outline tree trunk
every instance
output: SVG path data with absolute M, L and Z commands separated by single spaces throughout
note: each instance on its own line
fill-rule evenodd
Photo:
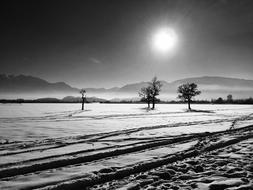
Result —
M 150 101 L 148 101 L 148 110 L 150 107 Z
M 188 99 L 188 110 L 191 110 L 190 103 L 190 101 L 192 100 Z
M 153 99 L 152 102 L 152 109 L 155 109 L 155 99 Z
M 82 110 L 84 110 L 84 98 L 82 98 Z

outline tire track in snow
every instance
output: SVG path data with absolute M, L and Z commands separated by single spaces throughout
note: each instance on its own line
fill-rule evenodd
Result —
M 183 151 L 167 157 L 158 159 L 159 160 L 153 160 L 138 164 L 130 167 L 122 168 L 118 170 L 107 173 L 99 173 L 95 175 L 72 180 L 66 182 L 60 183 L 42 188 L 39 189 L 43 190 L 47 189 L 54 190 L 81 189 L 85 189 L 92 186 L 103 183 L 127 177 L 133 174 L 144 172 L 161 166 L 169 164 L 189 158 L 197 156 L 204 153 L 223 148 L 230 145 L 235 144 L 248 139 L 253 138 L 253 133 L 246 134 L 242 134 L 242 131 L 232 131 L 235 132 L 240 132 L 240 134 L 237 134 L 226 140 L 221 141 L 205 146 L 200 146 L 199 148 Z M 251 126 L 245 129 L 244 132 L 248 130 L 252 130 L 253 126 Z M 221 132 L 219 135 L 227 134 L 229 132 L 225 132 L 222 134 Z M 206 137 L 211 137 L 215 135 L 211 135 Z
M 24 166 L 19 166 L 11 168 L 1 169 L 0 172 L 0 179 L 3 178 L 19 175 L 23 175 L 29 173 L 45 170 L 57 168 L 64 167 L 77 164 L 89 162 L 102 159 L 131 153 L 141 151 L 148 149 L 167 145 L 175 143 L 177 143 L 185 141 L 193 140 L 197 138 L 201 138 L 211 136 L 218 134 L 223 134 L 238 131 L 242 131 L 250 129 L 253 129 L 253 126 L 247 126 L 249 127 L 245 127 L 236 129 L 229 131 L 222 131 L 210 133 L 197 133 L 189 135 L 171 139 L 148 143 L 146 144 L 120 149 L 116 149 L 111 151 L 94 154 L 86 156 L 72 157 L 68 159 L 62 159 L 50 162 L 40 163 L 42 164 L 36 164 Z
M 163 128 L 172 127 L 178 127 L 186 125 L 196 125 L 203 124 L 218 123 L 229 122 L 233 122 L 236 120 L 240 120 L 241 116 L 240 118 L 232 119 L 220 119 L 203 121 L 193 122 L 186 122 L 171 124 L 144 127 L 140 127 L 136 128 L 117 131 L 102 133 L 101 133 L 86 135 L 75 136 L 52 139 L 44 139 L 43 141 L 26 143 L 20 143 L 19 142 L 20 146 L 16 147 L 16 149 L 22 147 L 24 148 L 21 148 L 26 150 L 11 151 L 6 153 L 0 153 L 0 157 L 1 156 L 13 155 L 27 152 L 39 151 L 42 151 L 50 149 L 60 148 L 62 147 L 80 143 L 91 142 L 95 142 L 101 139 L 116 136 L 122 134 L 129 134 L 145 130 L 150 130 Z M 40 148 L 32 149 L 32 147 L 39 146 L 52 145 L 53 143 L 53 146 L 49 148 L 49 147 Z M 11 147 L 4 145 L 4 150 L 13 149 L 13 147 L 15 147 L 15 144 L 11 144 Z M 252 118 L 248 117 L 244 120 L 249 120 Z M 31 149 L 27 149 L 26 148 L 26 147 L 31 148 Z M 2 148 L 1 146 L 0 144 L 0 148 Z
M 44 171 L 32 173 L 24 176 L 17 176 L 12 178 L 8 178 L 9 182 L 5 183 L 4 187 L 14 188 L 19 184 L 19 187 L 23 189 L 33 189 L 37 187 L 44 187 L 44 186 L 56 184 L 60 182 L 65 182 L 70 180 L 74 180 L 90 176 L 95 173 L 104 171 L 108 170 L 108 166 L 110 166 L 109 170 L 114 170 L 121 169 L 126 167 L 130 167 L 137 164 L 137 165 L 141 163 L 169 155 L 188 149 L 193 145 L 197 143 L 197 141 L 192 141 L 188 142 L 182 143 L 172 145 L 153 148 L 149 149 L 145 151 L 141 151 L 133 153 L 120 155 L 107 158 L 97 161 L 84 164 L 73 165 L 73 166 L 60 169 Z M 43 182 L 37 182 L 35 185 L 30 182 L 36 179 Z

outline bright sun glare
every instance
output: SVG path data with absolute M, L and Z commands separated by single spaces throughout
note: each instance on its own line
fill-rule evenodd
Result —
M 159 30 L 153 35 L 153 43 L 154 49 L 160 52 L 168 52 L 173 50 L 174 49 L 177 42 L 177 36 L 174 30 L 170 28 L 163 28 Z

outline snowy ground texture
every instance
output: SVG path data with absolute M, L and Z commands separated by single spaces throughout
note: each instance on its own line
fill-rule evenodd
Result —
M 80 104 L 1 104 L 0 109 L 0 189 L 147 189 L 231 189 L 253 189 L 253 106 L 249 105 L 191 105 L 196 110 L 188 113 L 185 109 L 186 105 L 161 104 L 157 106 L 157 110 L 147 111 L 144 104 L 87 104 L 85 111 L 80 111 Z

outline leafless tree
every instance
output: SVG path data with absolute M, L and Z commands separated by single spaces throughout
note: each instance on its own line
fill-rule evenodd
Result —
M 86 90 L 85 89 L 81 89 L 80 92 L 80 93 L 82 96 L 82 110 L 84 110 L 84 104 L 86 97 L 85 96 Z
M 152 109 L 155 109 L 155 104 L 157 100 L 157 98 L 156 98 L 159 94 L 161 90 L 162 85 L 161 81 L 158 80 L 156 76 L 150 81 L 152 82 L 149 82 L 149 86 L 151 89 L 151 97 L 152 105 Z

